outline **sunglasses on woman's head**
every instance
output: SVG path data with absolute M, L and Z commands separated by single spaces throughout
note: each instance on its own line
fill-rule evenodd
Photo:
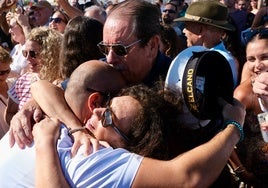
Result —
M 22 53 L 25 58 L 29 57 L 28 56 L 28 55 L 32 58 L 36 58 L 36 57 L 38 53 L 32 50 L 26 51 L 27 50 L 22 50 Z
M 122 44 L 107 44 L 103 43 L 103 41 L 101 42 L 97 45 L 99 49 L 103 54 L 107 56 L 110 50 L 112 49 L 115 54 L 119 56 L 123 56 L 127 55 L 128 51 L 128 47 L 129 48 L 134 45 L 141 41 L 142 40 L 138 40 L 134 42 L 127 46 L 126 46 Z

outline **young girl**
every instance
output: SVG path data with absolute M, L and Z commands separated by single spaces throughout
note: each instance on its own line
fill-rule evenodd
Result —
M 267 78 L 268 64 L 268 29 L 263 28 L 259 30 L 253 30 L 251 40 L 250 38 L 247 44 L 246 51 L 247 64 L 246 65 L 248 69 L 252 73 L 251 77 L 239 85 L 236 89 L 234 93 L 234 97 L 238 99 L 242 103 L 246 106 L 247 112 L 244 127 L 245 135 L 245 139 L 242 143 L 238 145 L 238 155 L 241 161 L 244 166 L 238 165 L 238 176 L 243 178 L 244 173 L 246 169 L 254 174 L 257 178 L 261 185 L 256 184 L 257 180 L 244 179 L 247 183 L 251 185 L 255 183 L 257 187 L 267 187 L 268 183 L 267 179 L 268 171 L 268 160 L 267 156 L 268 152 L 268 143 L 264 142 L 260 131 L 260 127 L 256 116 L 266 110 L 261 102 L 267 102 L 266 97 L 264 93 L 267 88 L 268 82 Z

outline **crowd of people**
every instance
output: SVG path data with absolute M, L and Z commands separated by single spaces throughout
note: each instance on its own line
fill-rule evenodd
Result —
M 58 0 L 52 3 L 45 0 L 32 2 L 9 0 L 3 0 L 0 4 L 0 130 L 0 187 L 172 187 L 228 187 L 232 188 L 251 187 L 258 188 L 267 187 L 268 163 L 268 144 L 263 140 L 261 131 L 268 131 L 268 127 L 260 126 L 257 115 L 268 111 L 268 63 L 266 62 L 268 54 L 268 16 L 266 3 L 261 0 L 180 0 L 150 1 L 141 0 L 107 1 L 88 1 L 80 5 L 78 1 Z M 224 66 L 212 66 L 206 61 L 216 61 Z M 217 75 L 218 71 L 223 78 L 219 81 Z M 228 84 L 223 84 L 222 80 L 228 80 Z M 212 109 L 213 115 L 208 113 Z

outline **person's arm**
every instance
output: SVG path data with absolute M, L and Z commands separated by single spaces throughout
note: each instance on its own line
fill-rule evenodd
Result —
M 243 136 L 243 132 L 236 127 L 235 123 L 228 123 L 225 129 L 217 134 L 216 136 L 206 143 L 187 152 L 182 154 L 171 161 L 162 162 L 151 159 L 145 158 L 142 162 L 133 183 L 133 187 L 147 186 L 170 187 L 209 187 L 216 179 L 226 164 L 236 144 Z M 236 121 L 241 125 L 243 125 L 246 112 L 244 106 L 236 100 L 234 100 L 234 106 L 226 104 L 223 109 L 223 116 L 225 121 L 232 120 Z
M 43 113 L 38 105 L 35 101 L 31 99 L 23 105 L 23 106 L 12 118 L 10 122 L 10 127 L 9 132 L 10 138 L 9 136 L 10 147 L 14 147 L 13 146 L 16 142 L 20 148 L 24 148 L 26 145 L 30 146 L 33 140 L 32 133 L 32 129 L 33 123 L 38 122 L 39 122 L 43 115 Z
M 19 25 L 22 27 L 24 35 L 27 37 L 27 36 L 30 32 L 32 28 L 31 27 L 29 22 L 29 18 L 28 15 L 22 14 L 24 13 L 17 11 L 19 12 L 14 13 L 14 15 Z
M 226 163 L 235 145 L 239 139 L 239 133 L 233 125 L 228 125 L 224 130 L 217 135 L 210 141 L 181 155 L 177 157 L 173 160 L 164 162 L 146 158 L 143 160 L 139 168 L 132 187 L 155 187 L 153 186 L 162 187 L 179 187 L 183 188 L 196 187 L 209 187 L 216 179 L 219 175 Z
M 59 133 L 59 120 L 46 118 L 33 127 L 33 131 L 35 143 L 36 157 L 35 182 L 35 187 L 38 188 L 44 187 L 57 188 L 65 188 L 69 187 L 68 183 L 67 183 L 61 170 L 60 162 L 58 156 L 56 148 L 56 144 Z
M 69 107 L 65 100 L 64 95 L 64 91 L 60 88 L 54 85 L 47 81 L 43 80 L 39 80 L 31 85 L 31 89 L 32 95 L 43 111 L 50 117 L 58 119 L 62 122 L 68 127 L 72 129 L 81 128 L 82 124 Z M 90 143 L 93 147 L 93 151 L 96 151 L 98 149 L 99 145 L 97 141 L 85 131 L 78 131 L 73 134 L 75 142 L 72 148 L 72 154 L 75 155 L 80 146 L 83 144 L 86 146 L 85 153 L 87 155 L 90 153 L 91 149 Z
M 257 28 L 261 26 L 263 17 L 267 14 L 267 7 L 263 7 L 259 9 L 255 16 L 251 26 L 253 29 L 256 28 Z
M 71 19 L 77 16 L 83 16 L 83 12 L 77 8 L 70 5 L 71 4 L 67 1 L 69 0 L 58 0 L 58 3 L 60 6 L 66 13 Z
M 169 161 L 161 161 L 148 158 L 144 158 L 134 179 L 132 187 L 187 187 L 185 188 L 194 187 L 207 187 L 214 182 L 224 167 L 236 144 L 241 138 L 242 132 L 235 125 L 235 123 L 229 123 L 224 130 L 219 133 L 212 139 L 208 142 L 187 152 L 180 155 L 174 159 Z M 42 140 L 44 144 L 36 150 L 36 157 L 45 158 L 46 163 L 40 162 L 38 168 L 43 170 L 46 174 L 42 173 L 43 177 L 36 177 L 38 181 L 42 182 L 44 177 L 51 180 L 45 184 L 49 187 L 53 187 L 57 182 L 57 186 L 63 186 L 67 182 L 63 179 L 63 175 L 60 169 L 60 165 L 58 159 L 55 159 L 56 155 L 56 144 L 55 138 L 57 138 L 57 131 L 52 127 L 47 125 L 53 124 L 53 121 L 49 121 L 52 123 L 47 122 L 40 124 L 43 126 L 34 126 L 34 135 L 35 139 L 39 135 L 40 139 L 44 137 L 44 134 L 37 134 L 38 129 L 42 128 L 53 130 L 52 132 L 46 132 L 49 134 L 54 136 L 45 137 L 47 141 Z M 234 100 L 235 107 L 229 104 L 225 105 L 223 116 L 225 120 L 233 120 L 242 125 L 244 123 L 245 109 L 241 104 Z M 58 174 L 54 177 L 49 169 L 54 169 Z

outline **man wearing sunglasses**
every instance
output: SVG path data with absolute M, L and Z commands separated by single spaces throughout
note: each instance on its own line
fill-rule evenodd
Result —
M 182 35 L 182 31 L 180 27 L 179 26 L 178 22 L 176 22 L 172 21 L 176 18 L 177 18 L 177 6 L 174 4 L 170 2 L 166 4 L 165 4 L 164 8 L 162 12 L 162 23 L 167 25 L 171 25 L 174 29 L 179 37 L 180 36 Z
M 122 74 L 128 85 L 131 85 L 139 83 L 143 83 L 148 86 L 153 86 L 156 81 L 164 80 L 166 76 L 171 60 L 171 59 L 163 55 L 159 50 L 160 37 L 159 33 L 160 33 L 159 9 L 154 5 L 148 2 L 140 0 L 135 1 L 126 1 L 116 7 L 105 22 L 103 35 L 104 33 L 103 41 L 97 45 L 101 52 L 106 55 L 107 63 L 111 65 Z M 31 122 L 27 121 L 22 122 L 19 118 L 26 119 L 32 119 L 30 112 L 27 117 L 23 112 L 24 110 L 28 111 L 30 105 L 27 106 L 17 115 L 13 116 L 14 120 L 11 124 L 15 131 L 14 134 L 21 133 L 25 131 L 29 133 L 19 135 L 20 139 L 11 132 L 12 141 L 11 146 L 16 141 L 22 149 L 26 145 L 30 145 L 33 137 L 25 135 L 31 135 L 30 129 L 27 129 L 32 125 L 26 125 L 25 122 Z M 51 108 L 49 111 L 57 112 L 60 107 L 60 101 L 58 105 L 54 105 L 55 102 L 49 103 L 53 100 L 47 100 L 45 105 L 47 109 Z M 51 98 L 59 101 L 62 96 L 51 92 L 48 94 Z M 40 94 L 44 99 L 43 95 L 45 94 L 46 90 L 45 90 Z M 29 110 L 33 112 L 36 107 L 34 107 Z M 37 97 L 38 101 L 41 98 Z
M 165 78 L 168 69 L 171 61 L 172 60 L 160 53 L 159 49 L 160 37 L 160 24 L 159 17 L 161 16 L 158 8 L 154 5 L 145 1 L 138 0 L 136 1 L 125 1 L 117 5 L 109 15 L 104 25 L 103 36 L 103 41 L 98 46 L 100 50 L 106 57 L 106 61 L 122 73 L 128 84 L 143 83 L 149 86 L 153 86 L 154 82 Z

